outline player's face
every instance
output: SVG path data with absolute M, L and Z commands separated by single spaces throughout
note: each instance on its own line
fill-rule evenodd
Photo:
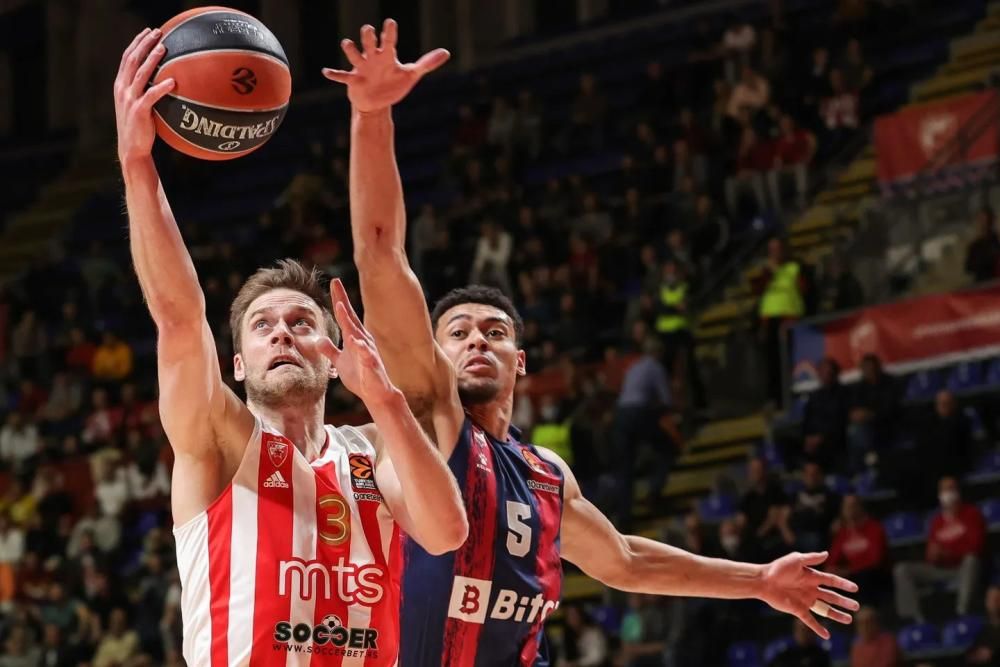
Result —
M 484 304 L 469 303 L 455 306 L 444 313 L 439 320 L 436 338 L 457 372 L 459 394 L 464 406 L 485 403 L 512 395 L 517 375 L 525 374 L 525 355 L 517 346 L 514 325 L 511 319 L 503 310 Z
M 235 378 L 245 383 L 248 398 L 259 404 L 280 407 L 284 405 L 322 400 L 332 371 L 330 361 L 316 350 L 316 341 L 325 334 L 323 312 L 311 298 L 295 290 L 277 289 L 266 293 L 254 300 L 248 308 L 242 323 L 242 351 L 234 357 Z

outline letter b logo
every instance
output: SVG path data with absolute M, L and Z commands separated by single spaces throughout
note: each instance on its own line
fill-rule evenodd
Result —
M 492 586 L 492 581 L 456 576 L 454 582 L 450 599 L 448 615 L 450 617 L 469 622 L 482 624 L 486 618 Z

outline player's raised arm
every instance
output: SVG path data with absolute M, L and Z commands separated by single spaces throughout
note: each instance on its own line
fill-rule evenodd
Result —
M 151 154 L 155 137 L 152 106 L 173 88 L 174 80 L 168 79 L 147 89 L 149 78 L 163 54 L 159 30 L 146 30 L 136 36 L 123 55 L 114 86 L 119 153 L 128 210 L 131 255 L 145 299 L 158 331 L 158 374 L 160 394 L 159 406 L 164 429 L 177 456 L 178 465 L 186 465 L 184 480 L 175 475 L 178 484 L 186 484 L 184 492 L 173 494 L 176 520 L 184 520 L 205 508 L 220 480 L 210 479 L 226 469 L 218 443 L 231 440 L 238 442 L 240 434 L 245 431 L 241 444 L 245 444 L 253 428 L 253 419 L 240 400 L 223 384 L 214 340 L 206 318 L 205 301 L 194 267 L 168 203 Z
M 830 633 L 818 622 L 817 615 L 846 625 L 852 621 L 851 615 L 842 610 L 858 611 L 858 603 L 832 590 L 857 591 L 857 586 L 848 580 L 813 569 L 826 559 L 827 553 L 792 553 L 768 564 L 759 565 L 705 557 L 645 538 L 620 534 L 603 514 L 583 496 L 572 472 L 564 461 L 551 451 L 538 448 L 543 457 L 560 468 L 565 478 L 563 511 L 561 529 L 561 555 L 592 577 L 611 587 L 622 590 L 652 594 L 733 599 L 754 598 L 762 600 L 777 610 L 794 615 L 825 640 Z
M 349 39 L 342 40 L 342 48 L 354 69 L 347 71 L 325 69 L 325 77 L 346 84 L 352 107 L 350 174 L 350 202 L 355 261 L 359 270 L 366 325 L 376 339 L 391 379 L 404 393 L 417 416 L 426 426 L 433 422 L 438 444 L 447 448 L 456 437 L 462 421 L 462 410 L 458 399 L 454 370 L 436 345 L 423 292 L 405 256 L 406 218 L 401 182 L 394 154 L 394 130 L 391 107 L 406 95 L 422 76 L 446 62 L 449 53 L 441 48 L 426 54 L 415 63 L 401 65 L 396 57 L 396 23 L 390 19 L 384 23 L 380 46 L 373 27 L 368 24 L 361 29 L 361 50 Z

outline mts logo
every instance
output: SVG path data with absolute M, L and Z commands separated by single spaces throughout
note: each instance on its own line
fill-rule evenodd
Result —
M 531 598 L 509 589 L 498 589 L 492 599 L 493 581 L 457 576 L 454 579 L 447 616 L 472 623 L 483 624 L 487 618 L 494 620 L 532 623 L 538 620 L 543 620 L 559 606 L 558 600 L 546 600 L 540 593 Z

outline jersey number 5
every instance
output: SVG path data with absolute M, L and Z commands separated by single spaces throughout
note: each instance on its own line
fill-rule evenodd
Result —
M 512 556 L 523 557 L 529 553 L 531 541 L 531 526 L 524 522 L 531 517 L 531 507 L 523 502 L 506 501 L 508 531 L 506 544 L 509 552 Z

